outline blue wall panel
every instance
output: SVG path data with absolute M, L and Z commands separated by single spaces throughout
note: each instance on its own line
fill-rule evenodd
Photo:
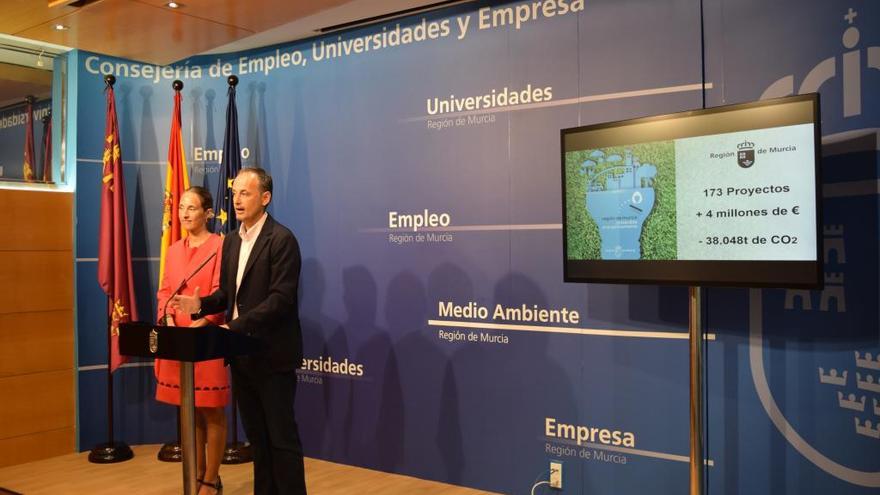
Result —
M 184 80 L 184 140 L 193 182 L 216 190 L 218 164 L 204 151 L 222 149 L 227 81 L 210 67 L 227 62 L 240 79 L 237 96 L 244 166 L 260 164 L 272 172 L 277 187 L 269 211 L 298 235 L 303 255 L 300 302 L 306 359 L 361 364 L 363 376 L 302 370 L 297 409 L 306 455 L 505 493 L 526 493 L 547 477 L 550 459 L 563 460 L 565 493 L 684 493 L 688 485 L 688 408 L 687 290 L 679 287 L 580 285 L 562 283 L 559 128 L 697 108 L 746 101 L 785 92 L 790 74 L 794 94 L 814 68 L 832 59 L 836 76 L 822 82 L 826 235 L 828 286 L 824 292 L 708 290 L 707 419 L 710 493 L 773 494 L 870 493 L 880 485 L 879 440 L 856 431 L 853 421 L 880 423 L 870 401 L 880 398 L 864 378 L 879 371 L 857 366 L 853 352 L 878 354 L 878 267 L 877 140 L 880 49 L 877 6 L 870 3 L 704 1 L 702 32 L 699 1 L 591 2 L 580 12 L 479 30 L 480 14 L 531 4 L 479 3 L 249 52 L 195 58 L 178 63 L 191 72 Z M 81 52 L 74 57 L 78 64 L 77 282 L 79 366 L 103 364 L 102 296 L 95 280 L 98 172 L 103 126 L 102 71 L 115 72 L 139 311 L 145 320 L 154 314 L 161 208 L 174 77 L 135 77 L 144 64 Z M 153 401 L 149 367 L 135 366 L 117 371 L 119 435 L 132 443 L 164 441 L 173 427 L 173 415 Z M 420 26 L 424 22 L 448 23 L 450 34 L 442 38 L 319 60 L 329 44 Z M 105 370 L 80 370 L 80 444 L 83 449 L 103 440 Z M 551 88 L 548 102 L 432 116 L 433 101 L 527 89 Z M 535 307 L 579 312 L 580 321 L 548 324 L 495 320 L 491 314 L 497 304 L 510 308 Z M 598 436 L 581 446 L 549 427 L 554 422 L 632 434 L 633 445 L 605 445 Z M 391 226 L 389 216 L 427 211 L 450 216 L 449 226 L 414 231 Z M 277 52 L 303 54 L 307 64 L 252 74 L 246 63 Z M 488 317 L 453 317 L 440 314 L 444 303 L 487 307 Z M 820 382 L 818 368 L 848 370 L 849 381 L 841 387 Z M 867 398 L 863 412 L 840 407 L 836 391 Z M 857 44 L 845 18 L 850 8 L 856 11 Z M 469 31 L 459 39 L 458 20 L 470 19 Z M 499 323 L 525 323 L 531 328 L 492 327 Z M 857 72 L 852 70 L 852 50 L 859 50 Z

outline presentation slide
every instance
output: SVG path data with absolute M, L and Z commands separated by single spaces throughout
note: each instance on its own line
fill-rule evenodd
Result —
M 579 260 L 815 261 L 816 257 L 815 160 L 813 123 L 775 127 L 571 151 L 565 152 L 568 229 L 568 259 Z

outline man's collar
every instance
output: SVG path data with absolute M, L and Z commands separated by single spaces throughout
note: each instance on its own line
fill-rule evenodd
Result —
M 243 222 L 240 226 L 239 232 L 239 236 L 244 240 L 250 240 L 258 236 L 268 217 L 268 213 L 264 212 L 260 219 L 249 229 L 247 229 Z

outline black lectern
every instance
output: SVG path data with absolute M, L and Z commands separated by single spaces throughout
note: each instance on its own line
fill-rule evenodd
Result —
M 230 357 L 249 353 L 258 348 L 259 340 L 215 326 L 209 326 L 196 328 L 152 325 L 147 323 L 124 323 L 119 326 L 119 347 L 121 355 L 164 359 L 180 361 L 181 407 L 181 440 L 183 455 L 183 478 L 185 495 L 195 495 L 197 491 L 196 476 L 194 381 L 194 362 Z

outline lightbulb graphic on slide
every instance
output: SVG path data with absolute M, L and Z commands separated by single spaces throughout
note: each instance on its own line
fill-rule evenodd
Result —
M 640 241 L 645 220 L 654 208 L 655 199 L 654 180 L 657 174 L 657 168 L 651 163 L 640 163 L 639 157 L 635 156 L 631 149 L 625 149 L 623 158 L 618 154 L 607 154 L 602 150 L 594 150 L 589 154 L 590 158 L 582 163 L 581 172 L 587 179 L 585 199 L 585 208 L 598 226 L 601 242 L 601 259 L 640 259 L 641 255 Z

